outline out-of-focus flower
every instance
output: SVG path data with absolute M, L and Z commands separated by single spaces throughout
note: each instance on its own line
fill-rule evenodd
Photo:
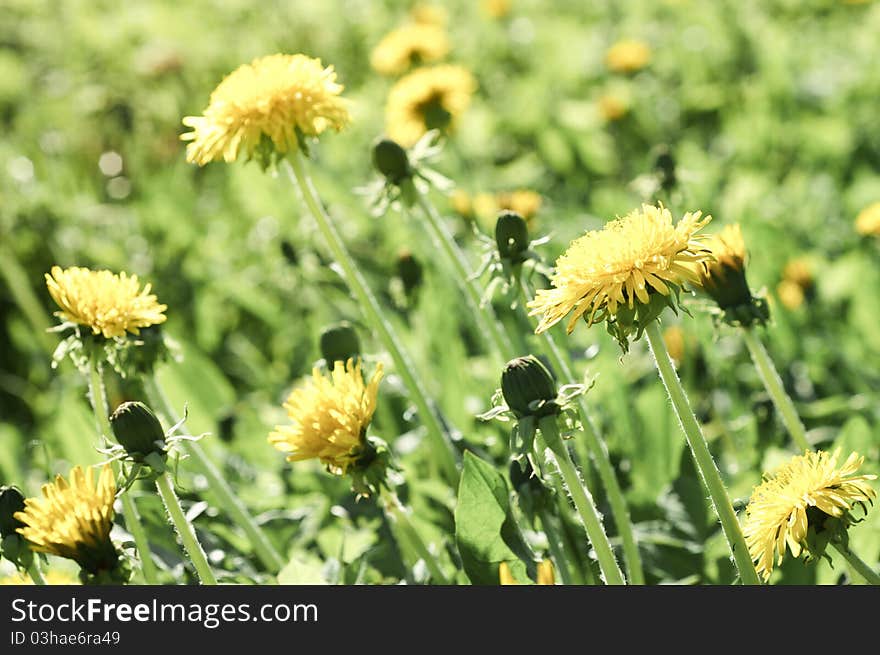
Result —
M 450 50 L 448 38 L 444 29 L 436 24 L 428 23 L 415 23 L 406 25 L 387 34 L 371 52 L 371 66 L 379 73 L 385 75 L 399 75 L 406 72 L 410 67 L 441 60 Z
M 651 49 L 645 42 L 638 40 L 620 40 L 612 45 L 605 53 L 605 62 L 610 71 L 621 73 L 630 73 L 638 71 L 647 66 L 651 59 Z
M 880 236 L 880 202 L 876 202 L 862 209 L 857 216 L 855 223 L 856 230 L 859 234 L 867 236 L 869 235 Z
M 476 89 L 476 82 L 472 74 L 463 67 L 452 65 L 440 65 L 431 67 L 419 68 L 398 80 L 389 93 L 386 109 L 386 129 L 388 136 L 405 147 L 411 146 L 430 129 L 437 129 L 448 132 L 454 129 L 457 121 L 467 108 Z

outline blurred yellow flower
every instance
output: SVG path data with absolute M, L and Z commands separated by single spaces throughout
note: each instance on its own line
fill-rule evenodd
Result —
M 624 73 L 630 73 L 638 71 L 647 66 L 651 58 L 651 49 L 645 42 L 637 40 L 620 40 L 612 45 L 606 52 L 605 57 L 606 66 L 613 72 Z
M 702 217 L 702 212 L 689 212 L 675 225 L 668 209 L 645 204 L 623 217 L 611 221 L 600 230 L 590 231 L 570 244 L 566 252 L 557 260 L 551 288 L 538 290 L 535 298 L 529 303 L 530 315 L 542 315 L 536 333 L 545 331 L 571 313 L 566 329 L 570 334 L 578 320 L 584 315 L 588 325 L 614 317 L 622 307 L 633 308 L 636 303 L 648 304 L 652 293 L 668 296 L 672 291 L 671 286 L 677 286 L 686 281 L 697 282 L 698 277 L 692 265 L 710 257 L 694 234 L 711 221 L 711 216 Z
M 50 570 L 43 572 L 43 577 L 48 585 L 77 585 L 82 584 L 77 577 L 62 571 Z M 18 573 L 0 578 L 0 586 L 25 585 L 33 585 L 34 583 L 31 577 L 25 573 Z
M 473 207 L 471 197 L 469 193 L 462 189 L 455 189 L 450 195 L 450 203 L 454 211 L 461 216 L 468 218 L 473 215 Z
M 880 202 L 875 202 L 862 210 L 858 215 L 855 223 L 856 231 L 862 235 L 869 235 L 880 236 Z
M 537 573 L 536 585 L 555 585 L 555 575 L 553 565 L 550 560 L 543 560 L 537 564 Z M 507 562 L 503 561 L 499 566 L 499 583 L 503 586 L 519 584 L 513 576 L 510 568 Z
M 543 203 L 542 196 L 533 190 L 520 189 L 509 192 L 502 192 L 497 195 L 498 210 L 509 210 L 517 213 L 529 222 L 536 215 L 540 209 Z
M 613 122 L 619 120 L 625 116 L 629 110 L 629 105 L 620 96 L 613 94 L 603 94 L 597 101 L 597 106 L 599 113 L 606 122 Z
M 814 284 L 814 276 L 813 271 L 814 265 L 812 261 L 809 257 L 798 257 L 792 259 L 787 262 L 783 270 L 782 275 L 783 279 L 791 282 L 799 286 L 803 289 L 808 289 Z
M 875 475 L 855 475 L 865 459 L 853 452 L 841 467 L 837 467 L 840 452 L 839 448 L 834 453 L 806 451 L 804 455 L 796 456 L 781 466 L 754 489 L 747 508 L 743 531 L 750 554 L 760 575 L 768 581 L 775 564 L 781 564 L 787 546 L 795 557 L 799 556 L 806 545 L 810 523 L 822 527 L 823 519 L 815 515 L 816 509 L 826 517 L 842 517 L 857 503 L 871 502 L 876 495 L 868 482 L 877 479 Z
M 482 10 L 489 16 L 496 19 L 506 17 L 510 12 L 512 3 L 511 0 L 482 0 L 481 3 Z
M 476 81 L 469 71 L 459 66 L 451 65 L 439 65 L 434 67 L 420 68 L 398 80 L 389 93 L 386 110 L 386 128 L 389 137 L 406 147 L 411 146 L 430 129 L 452 130 L 459 117 L 467 108 L 476 89 Z
M 359 360 L 355 365 L 353 358 L 346 362 L 336 361 L 329 376 L 324 376 L 318 368 L 313 369 L 312 376 L 304 386 L 294 389 L 284 404 L 291 421 L 289 425 L 277 426 L 267 439 L 278 450 L 288 454 L 287 461 L 299 461 L 317 458 L 333 473 L 343 475 L 356 463 L 364 448 L 367 428 L 375 411 L 378 388 L 383 375 L 383 368 L 380 362 L 369 383 L 365 385 Z
M 256 59 L 240 67 L 224 78 L 210 96 L 209 104 L 202 116 L 188 116 L 183 119 L 183 124 L 194 129 L 179 138 L 191 142 L 187 147 L 187 161 L 202 165 L 221 159 L 226 162 L 236 161 L 242 149 L 249 158 L 256 155 L 265 161 L 270 151 L 280 154 L 298 150 L 298 134 L 316 137 L 329 128 L 339 132 L 351 121 L 347 103 L 339 96 L 344 87 L 336 82 L 336 74 L 332 66 L 323 67 L 320 60 L 301 55 L 276 54 Z
M 684 361 L 685 351 L 685 333 L 679 325 L 672 325 L 663 331 L 662 336 L 665 344 L 670 356 L 678 366 Z
M 55 314 L 64 320 L 89 327 L 93 334 L 101 334 L 106 338 L 122 337 L 128 332 L 139 335 L 139 329 L 165 322 L 164 312 L 167 306 L 158 303 L 156 296 L 150 293 L 151 285 L 147 284 L 141 289 L 138 277 L 124 272 L 117 275 L 107 270 L 93 271 L 87 268 L 74 267 L 63 269 L 54 265 L 50 273 L 44 276 L 51 297 L 62 310 Z
M 398 75 L 406 72 L 410 67 L 440 60 L 449 52 L 450 46 L 445 30 L 435 24 L 425 23 L 416 23 L 404 26 L 387 34 L 373 50 L 370 59 L 372 68 L 382 75 Z
M 422 24 L 430 24 L 443 27 L 448 23 L 448 12 L 444 7 L 430 4 L 417 4 L 410 9 L 410 17 L 414 22 Z
M 804 290 L 801 286 L 794 282 L 789 280 L 783 280 L 777 285 L 776 292 L 781 303 L 787 308 L 791 310 L 795 310 L 801 307 L 805 300 L 805 295 Z
M 70 472 L 69 481 L 58 475 L 54 483 L 42 485 L 42 498 L 25 498 L 25 509 L 13 515 L 25 525 L 16 530 L 30 542 L 32 550 L 74 560 L 84 569 L 92 573 L 113 569 L 118 561 L 118 556 L 110 538 L 114 514 L 113 504 L 116 490 L 115 479 L 110 465 L 105 463 L 95 484 L 93 468 L 74 467 Z

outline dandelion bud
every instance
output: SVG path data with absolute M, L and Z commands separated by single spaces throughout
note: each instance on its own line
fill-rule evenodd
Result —
M 4 485 L 0 487 L 0 537 L 5 537 L 9 535 L 15 534 L 17 529 L 24 525 L 14 517 L 15 513 L 24 509 L 25 505 L 23 496 L 19 489 L 13 486 L 8 486 Z
M 121 404 L 110 417 L 111 426 L 117 440 L 134 460 L 141 462 L 152 453 L 158 453 L 163 460 L 165 456 L 165 434 L 159 421 L 155 415 L 144 403 L 137 401 L 129 401 Z
M 411 176 L 413 172 L 406 150 L 396 142 L 387 138 L 380 138 L 374 144 L 372 150 L 372 161 L 375 168 L 392 184 L 399 184 Z
M 516 261 L 529 247 L 529 237 L 527 224 L 524 218 L 515 211 L 503 211 L 498 214 L 495 230 L 495 237 L 499 255 L 504 259 Z
M 344 363 L 350 359 L 358 359 L 361 349 L 358 336 L 352 324 L 347 321 L 342 321 L 324 329 L 320 336 L 320 350 L 329 368 L 333 369 L 333 363 L 339 361 Z
M 559 407 L 555 402 L 557 395 L 556 383 L 550 371 L 533 355 L 513 359 L 505 366 L 501 380 L 502 392 L 506 403 L 518 418 L 529 416 L 538 417 L 558 413 Z
M 407 249 L 398 255 L 397 266 L 397 272 L 403 284 L 404 289 L 407 295 L 411 295 L 421 284 L 423 279 L 423 272 L 422 265 Z
M 661 188 L 668 193 L 675 187 L 677 182 L 675 158 L 667 146 L 664 145 L 657 148 L 654 167 L 660 183 Z

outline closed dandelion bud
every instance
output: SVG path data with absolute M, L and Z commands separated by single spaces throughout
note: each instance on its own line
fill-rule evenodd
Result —
M 142 462 L 153 453 L 159 454 L 161 459 L 165 459 L 165 434 L 159 421 L 155 415 L 144 403 L 137 401 L 129 401 L 121 404 L 110 417 L 111 426 L 117 440 L 135 461 Z
M 357 333 L 353 325 L 347 321 L 342 321 L 324 329 L 320 336 L 320 349 L 323 357 L 327 363 L 328 367 L 332 369 L 335 362 L 339 361 L 343 363 L 350 359 L 357 359 L 360 355 L 361 348 Z
M 406 150 L 396 142 L 387 138 L 380 138 L 374 144 L 372 150 L 372 161 L 375 168 L 392 184 L 399 184 L 413 175 L 413 171 Z
M 559 408 L 555 401 L 557 396 L 557 389 L 555 381 L 549 370 L 533 354 L 512 360 L 505 366 L 501 380 L 502 392 L 506 403 L 518 418 L 529 416 L 538 417 L 558 413 Z
M 764 323 L 770 317 L 766 303 L 763 299 L 753 297 L 746 279 L 745 266 L 747 255 L 743 237 L 739 224 L 734 224 L 726 227 L 706 242 L 706 247 L 711 253 L 712 259 L 698 263 L 699 284 L 706 293 L 712 297 L 724 314 L 724 320 L 730 324 L 747 326 L 757 323 Z
M 529 238 L 528 229 L 525 219 L 515 211 L 503 211 L 498 214 L 495 229 L 495 238 L 500 257 L 504 260 L 519 261 L 522 254 L 529 249 Z
M 677 182 L 676 171 L 676 164 L 674 156 L 666 146 L 662 146 L 657 149 L 654 167 L 661 187 L 664 191 L 668 193 L 675 187 Z
M 23 510 L 25 506 L 24 497 L 17 487 L 4 485 L 0 487 L 0 537 L 5 537 L 9 535 L 15 534 L 17 529 L 24 525 L 14 517 L 15 513 Z
M 404 290 L 409 297 L 421 284 L 423 279 L 423 269 L 421 264 L 407 249 L 398 255 L 397 266 L 397 272 L 403 284 Z

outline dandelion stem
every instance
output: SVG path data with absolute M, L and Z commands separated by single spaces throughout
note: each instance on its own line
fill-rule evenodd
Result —
M 880 575 L 871 567 L 845 545 L 832 542 L 832 546 L 842 555 L 849 565 L 871 585 L 880 585 Z
M 601 516 L 596 508 L 589 491 L 583 483 L 577 471 L 559 432 L 556 415 L 541 418 L 539 428 L 546 443 L 554 456 L 562 479 L 582 521 L 586 534 L 594 549 L 606 584 L 613 585 L 622 585 L 626 584 L 603 526 Z
M 479 330 L 483 336 L 495 350 L 497 356 L 506 362 L 515 357 L 515 349 L 507 334 L 502 328 L 490 304 L 483 304 L 478 280 L 473 279 L 468 269 L 467 259 L 452 236 L 435 207 L 425 192 L 417 188 L 416 193 L 419 205 L 427 219 L 435 243 L 440 246 L 453 270 L 459 287 L 465 295 L 470 311 L 476 322 Z
M 149 585 L 158 585 L 158 571 L 152 558 L 152 554 L 147 536 L 140 517 L 133 499 L 130 495 L 130 489 L 121 494 L 121 501 L 126 527 L 132 535 L 141 561 L 141 568 L 145 583 Z M 113 434 L 109 421 L 106 397 L 102 376 L 97 363 L 93 361 L 90 365 L 89 388 L 89 395 L 94 414 L 100 431 L 105 438 L 111 439 Z M 118 469 L 118 463 L 114 463 L 114 470 Z
M 760 339 L 752 329 L 744 328 L 741 331 L 753 361 L 761 379 L 794 442 L 801 451 L 813 449 L 807 438 L 805 429 L 790 397 L 785 390 L 783 383 L 773 362 Z
M 551 513 L 546 509 L 541 509 L 537 512 L 541 525 L 542 529 L 546 536 L 548 541 L 548 547 L 563 585 L 570 585 L 575 584 L 573 577 L 572 568 L 565 551 L 565 544 L 562 537 L 553 522 L 554 518 Z
M 381 495 L 382 506 L 390 523 L 399 527 L 402 534 L 419 556 L 425 563 L 432 578 L 436 584 L 445 585 L 451 584 L 444 574 L 437 558 L 430 550 L 410 520 L 408 509 L 402 505 L 395 492 L 383 489 Z
M 297 152 L 284 161 L 292 182 L 299 188 L 303 199 L 329 246 L 337 263 L 342 267 L 346 281 L 359 302 L 362 309 L 394 361 L 396 371 L 401 377 L 410 394 L 431 441 L 434 456 L 439 462 L 445 476 L 451 484 L 458 479 L 459 456 L 435 412 L 407 354 L 403 349 L 402 342 L 383 315 L 378 303 L 361 275 L 330 218 L 321 204 L 317 193 L 305 169 L 301 153 Z
M 207 479 L 208 483 L 221 505 L 229 514 L 232 519 L 247 535 L 254 549 L 255 554 L 269 571 L 277 573 L 285 564 L 281 556 L 255 521 L 239 498 L 232 490 L 218 469 L 211 461 L 198 442 L 185 440 L 184 446 L 197 470 Z M 143 383 L 148 397 L 155 410 L 160 413 L 169 425 L 177 424 L 179 419 L 167 399 L 154 374 L 145 376 Z
M 606 445 L 582 395 L 578 400 L 578 406 L 584 431 L 586 444 L 608 498 L 613 518 L 621 540 L 624 559 L 630 584 L 643 585 L 645 581 L 640 553 L 634 534 L 630 513 L 621 487 L 618 480 Z M 576 382 L 570 364 L 550 332 L 545 330 L 543 337 L 547 347 L 547 354 L 552 367 L 555 368 L 562 380 L 571 383 Z M 526 281 L 520 278 L 521 289 L 526 305 L 534 296 Z
M 173 524 L 180 537 L 186 552 L 189 556 L 200 580 L 203 585 L 216 585 L 217 581 L 209 565 L 203 549 L 196 535 L 193 527 L 186 517 L 181 506 L 170 479 L 170 476 L 167 471 L 156 478 L 156 486 Z
M 673 365 L 660 332 L 658 321 L 652 321 L 645 330 L 660 377 L 669 395 L 704 484 L 710 495 L 713 506 L 719 518 L 742 583 L 750 585 L 759 585 L 760 581 L 754 567 L 738 521 L 720 474 Z
M 35 554 L 30 565 L 27 569 L 29 575 L 34 584 L 42 586 L 47 585 L 47 583 L 40 569 L 36 555 Z

